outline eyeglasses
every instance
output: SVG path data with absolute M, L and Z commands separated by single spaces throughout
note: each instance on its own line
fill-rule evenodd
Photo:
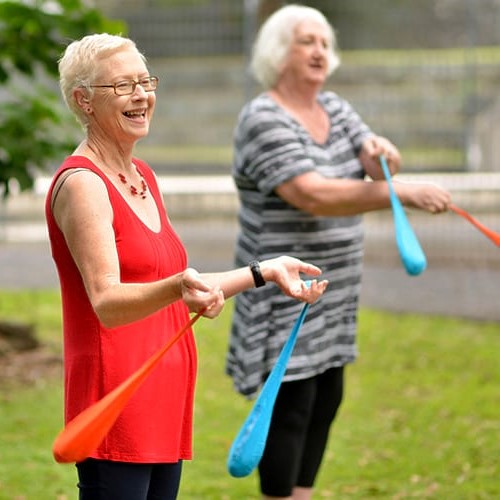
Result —
M 137 81 L 133 80 L 125 80 L 118 82 L 114 84 L 98 85 L 90 85 L 91 88 L 113 88 L 116 95 L 120 96 L 133 94 L 135 91 L 138 84 L 147 92 L 155 91 L 158 85 L 159 78 L 155 76 L 150 76 L 141 79 Z

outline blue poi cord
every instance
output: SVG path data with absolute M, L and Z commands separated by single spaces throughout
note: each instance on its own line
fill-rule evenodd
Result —
M 286 370 L 287 364 L 294 347 L 298 333 L 309 308 L 309 304 L 305 303 L 279 356 L 249 414 L 233 443 L 228 456 L 227 467 L 230 474 L 234 477 L 244 477 L 250 474 L 257 466 L 262 456 L 266 442 L 276 397 Z M 306 282 L 309 287 L 310 282 Z

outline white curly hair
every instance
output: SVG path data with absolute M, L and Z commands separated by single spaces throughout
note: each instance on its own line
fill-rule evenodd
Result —
M 279 71 L 287 56 L 293 39 L 293 33 L 296 26 L 303 21 L 314 21 L 319 23 L 327 29 L 329 39 L 327 56 L 328 68 L 328 77 L 340 65 L 340 59 L 337 53 L 335 33 L 332 26 L 321 12 L 314 8 L 297 4 L 291 4 L 283 7 L 274 12 L 262 25 L 258 33 L 254 44 L 250 68 L 257 81 L 266 89 L 272 88 L 278 79 Z

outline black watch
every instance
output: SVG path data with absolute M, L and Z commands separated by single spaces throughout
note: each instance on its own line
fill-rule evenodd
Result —
M 266 283 L 262 275 L 259 262 L 256 260 L 249 262 L 250 271 L 251 270 L 255 285 L 256 288 L 260 287 L 265 286 Z

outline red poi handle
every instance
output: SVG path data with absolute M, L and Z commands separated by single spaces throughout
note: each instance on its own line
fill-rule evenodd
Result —
M 52 449 L 55 460 L 60 463 L 78 462 L 84 460 L 98 447 L 113 425 L 121 412 L 131 397 L 169 349 L 203 314 L 204 310 L 194 316 L 159 350 L 154 354 L 135 372 L 117 387 L 100 400 L 84 410 L 66 425 L 56 438 Z

